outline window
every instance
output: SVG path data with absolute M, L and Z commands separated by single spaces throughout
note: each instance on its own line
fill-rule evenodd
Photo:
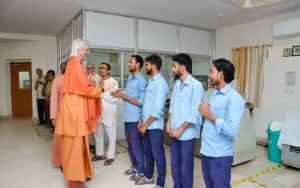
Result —
M 111 67 L 111 71 L 110 76 L 117 80 L 120 88 L 123 88 L 128 76 L 128 74 L 122 78 L 123 73 L 125 73 L 124 71 L 128 71 L 127 63 L 129 59 L 134 53 L 134 52 L 111 51 L 109 51 L 95 49 L 91 49 L 87 61 L 87 63 L 91 63 L 95 65 L 96 70 L 95 71 L 98 75 L 99 73 L 99 67 L 102 62 L 110 63 Z M 122 72 L 122 67 L 126 69 L 123 71 Z
M 30 89 L 30 77 L 29 72 L 19 72 L 19 89 Z
M 190 55 L 192 59 L 192 75 L 201 82 L 205 90 L 207 90 L 208 82 L 208 77 L 210 66 L 210 57 L 197 55 Z M 143 57 L 143 59 L 144 59 L 153 54 L 155 54 L 161 57 L 162 61 L 161 73 L 167 82 L 169 86 L 169 90 L 173 88 L 174 80 L 174 75 L 172 71 L 172 58 L 174 54 L 168 54 L 148 53 L 144 53 L 140 52 L 139 55 Z M 142 70 L 142 74 L 146 76 L 146 72 L 144 66 Z
M 139 52 L 138 55 L 140 55 L 144 60 L 149 56 L 155 54 L 159 56 L 162 60 L 161 74 L 165 79 L 167 82 L 169 86 L 169 89 L 173 88 L 174 78 L 174 76 L 172 70 L 172 56 L 174 55 L 168 54 L 151 53 L 147 53 Z M 144 64 L 142 71 L 143 75 L 147 78 L 145 67 L 145 65 Z
M 91 49 L 86 63 L 91 63 L 95 65 L 96 69 L 96 73 L 99 74 L 99 65 L 103 62 L 109 63 L 112 68 L 110 76 L 117 80 L 120 88 L 126 88 L 126 82 L 130 73 L 128 69 L 128 63 L 131 57 L 135 53 L 132 51 L 114 51 L 95 49 Z M 192 61 L 193 61 L 192 66 L 192 75 L 193 75 L 202 82 L 204 88 L 207 89 L 209 69 L 210 67 L 210 57 L 206 56 L 195 55 L 191 55 Z M 155 53 L 145 52 L 138 52 L 138 54 L 144 59 L 153 54 L 155 54 L 161 57 L 162 61 L 161 73 L 163 77 L 164 77 L 168 84 L 170 89 L 174 88 L 173 87 L 174 81 L 174 75 L 172 71 L 172 58 L 174 54 Z M 141 71 L 147 80 L 148 78 L 145 68 L 145 62 Z

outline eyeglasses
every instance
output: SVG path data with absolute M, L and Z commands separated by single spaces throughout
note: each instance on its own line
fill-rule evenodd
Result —
M 95 68 L 94 67 L 87 67 L 87 70 L 91 70 Z
M 81 49 L 87 52 L 91 51 L 88 49 L 90 48 L 83 48 Z

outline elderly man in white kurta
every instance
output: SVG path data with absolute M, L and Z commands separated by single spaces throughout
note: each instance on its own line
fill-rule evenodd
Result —
M 103 165 L 111 165 L 114 160 L 115 156 L 116 139 L 117 111 L 117 103 L 118 99 L 111 96 L 110 92 L 118 90 L 118 82 L 114 79 L 109 76 L 111 70 L 111 66 L 107 63 L 101 63 L 99 69 L 100 75 L 104 81 L 104 85 L 107 85 L 110 90 L 103 93 L 102 96 L 102 104 L 103 110 L 100 118 L 97 124 L 97 130 L 94 134 L 96 143 L 96 155 L 92 159 L 92 161 L 102 160 L 106 159 Z M 105 157 L 104 144 L 104 138 L 105 132 L 108 137 L 108 149 Z

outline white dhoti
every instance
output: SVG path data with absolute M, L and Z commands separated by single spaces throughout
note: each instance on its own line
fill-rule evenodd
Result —
M 107 91 L 102 94 L 102 104 L 103 110 L 100 118 L 97 124 L 97 129 L 95 133 L 94 133 L 96 149 L 96 155 L 98 156 L 105 155 L 104 147 L 105 135 L 109 136 L 108 137 L 108 149 L 106 153 L 106 158 L 109 159 L 114 159 L 115 155 L 116 141 L 117 111 L 117 103 L 118 99 L 114 98 L 110 95 L 110 91 L 113 91 L 118 90 L 118 83 L 115 79 L 111 78 L 104 80 L 104 85 L 108 83 L 107 87 L 111 87 L 111 90 Z
M 98 122 L 97 125 L 97 131 L 94 133 L 96 145 L 96 155 L 99 156 L 105 155 L 104 147 L 105 135 L 107 135 L 108 144 L 108 148 L 106 154 L 106 158 L 109 159 L 114 159 L 115 155 L 116 141 L 116 123 L 113 124 L 109 126 L 101 122 Z

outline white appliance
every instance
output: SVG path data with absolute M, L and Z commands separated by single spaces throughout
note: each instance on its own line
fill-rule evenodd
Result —
M 290 166 L 292 166 L 300 169 L 300 137 L 299 139 L 300 131 L 300 126 L 299 128 L 300 120 L 300 111 L 287 111 L 285 116 L 284 125 L 281 131 L 280 137 L 279 138 L 278 145 L 282 150 L 281 155 L 283 164 Z
M 237 135 L 235 140 L 234 151 L 234 158 L 233 165 L 241 164 L 242 163 L 255 159 L 256 155 L 256 140 L 254 127 L 250 112 L 248 108 L 245 108 L 245 110 L 243 118 L 241 122 L 240 128 Z
M 273 37 L 279 38 L 282 37 L 288 37 L 300 35 L 300 18 L 298 18 L 296 19 L 288 20 L 283 22 L 275 23 L 273 25 Z

